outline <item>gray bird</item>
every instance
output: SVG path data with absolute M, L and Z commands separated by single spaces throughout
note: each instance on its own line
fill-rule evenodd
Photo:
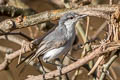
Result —
M 72 12 L 70 12 L 65 14 L 60 18 L 60 19 L 57 27 L 52 31 L 43 37 L 42 41 L 41 41 L 35 54 L 33 55 L 32 56 L 29 60 L 28 63 L 29 63 L 36 58 L 42 57 L 43 61 L 46 62 L 46 63 L 56 59 L 60 56 L 64 54 L 65 55 L 71 50 L 73 42 L 74 42 L 75 36 L 75 25 L 77 21 L 81 18 L 85 17 L 87 15 L 80 15 L 76 13 Z M 22 62 L 15 67 L 17 67 L 25 61 L 29 56 L 27 58 L 22 61 L 20 61 Z
M 55 59 L 64 54 L 64 55 L 68 53 L 72 47 L 73 41 L 74 43 L 75 35 L 75 25 L 77 21 L 81 18 L 85 17 L 87 15 L 80 15 L 76 13 L 72 12 L 70 12 L 65 14 L 60 18 L 60 19 L 57 27 L 52 32 L 45 36 L 41 42 L 38 47 L 38 49 L 35 54 L 29 61 L 29 62 L 36 58 L 40 56 L 42 56 L 43 61 L 46 62 L 50 62 L 50 61 Z

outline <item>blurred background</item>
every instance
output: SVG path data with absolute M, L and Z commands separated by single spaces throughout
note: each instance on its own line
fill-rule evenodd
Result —
M 22 69 L 25 63 L 20 66 L 21 67 L 16 68 L 17 62 L 18 62 L 18 58 L 16 58 L 9 66 L 9 70 L 4 70 L 0 72 L 0 80 L 24 80 L 26 79 L 28 75 L 38 75 L 43 73 L 41 72 L 34 66 L 27 65 L 22 73 L 20 75 L 20 72 Z M 50 10 L 54 10 L 58 9 L 65 8 L 63 0 L 19 0 L 22 1 L 24 4 L 26 8 L 26 6 L 32 9 L 37 13 Z M 59 21 L 49 21 L 49 22 L 36 25 L 35 25 L 32 27 L 22 29 L 18 30 L 15 30 L 15 32 L 22 32 L 30 37 L 34 39 L 39 37 L 41 36 L 48 31 L 54 26 L 58 24 L 56 23 Z M 100 26 L 101 27 L 104 24 L 105 20 L 101 18 L 91 16 L 90 18 L 89 16 L 89 25 L 88 38 L 91 39 L 96 33 L 96 32 Z M 109 4 L 109 1 L 111 0 L 70 0 L 73 1 L 75 4 L 80 5 L 98 5 Z M 15 51 L 21 48 L 21 46 L 11 41 L 3 39 L 0 39 L 0 46 L 3 46 L 11 48 Z M 79 75 L 73 80 L 92 80 L 92 76 L 88 76 L 87 74 L 88 72 L 84 67 L 80 67 Z M 120 63 L 118 58 L 112 65 L 111 67 L 111 71 L 113 71 L 117 78 L 116 79 L 116 80 L 120 80 Z M 13 3 L 16 1 L 20 1 L 18 0 L 0 0 L 0 5 L 11 5 L 15 6 L 19 8 L 23 8 L 24 6 L 19 5 L 19 4 L 19 2 Z M 71 54 L 74 58 L 79 59 L 83 50 L 79 49 L 80 50 L 73 50 L 71 53 Z M 77 34 L 76 32 L 77 36 L 76 41 L 74 45 L 75 47 L 78 44 L 83 44 L 84 42 L 78 32 Z M 103 28 L 105 29 L 96 37 L 100 40 L 104 39 L 106 36 L 106 34 L 107 28 Z M 84 31 L 86 31 L 87 19 L 86 17 L 82 22 L 81 24 Z M 56 68 L 55 66 L 48 64 L 42 63 L 50 70 L 55 70 Z M 9 18 L 12 18 L 1 14 L 0 17 L 0 21 L 2 21 Z M 5 53 L 1 52 L 0 53 L 0 61 L 1 63 L 4 59 Z M 120 0 L 112 0 L 113 2 L 113 4 L 120 4 Z M 75 71 L 73 71 L 68 74 L 72 76 L 69 76 L 71 80 L 73 79 L 72 75 L 73 75 Z M 14 35 L 23 39 L 25 39 L 24 38 L 18 35 Z M 76 5 L 73 5 L 73 7 L 76 7 Z M 72 61 L 68 62 L 71 63 L 72 63 Z M 100 41 L 96 42 L 97 43 Z M 50 79 L 53 80 L 55 79 Z

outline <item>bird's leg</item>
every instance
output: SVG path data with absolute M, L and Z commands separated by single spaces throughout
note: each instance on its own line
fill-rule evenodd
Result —
M 41 65 L 42 70 L 43 74 L 43 80 L 45 80 L 45 76 L 46 72 L 44 68 L 40 59 L 40 55 L 38 58 L 39 62 Z
M 68 54 L 67 52 L 63 57 L 62 61 L 61 62 L 61 70 L 64 65 L 63 64 L 63 62 L 65 58 Z M 67 73 L 65 74 L 66 80 L 70 80 Z M 69 52 L 70 52 L 70 51 L 69 50 Z
M 67 56 L 70 60 L 74 62 L 78 60 L 76 59 L 70 55 L 68 54 Z
M 58 69 L 60 73 L 59 80 L 62 80 L 62 76 L 61 78 L 62 73 L 61 72 L 62 66 L 59 58 L 57 58 L 56 60 L 55 58 L 55 63 L 45 60 L 45 63 L 51 64 L 57 66 L 57 70 Z
M 67 73 L 65 74 L 66 80 L 70 80 Z
M 62 76 L 61 78 L 62 74 L 62 67 L 63 67 L 59 58 L 56 58 L 55 61 L 56 64 L 58 64 L 60 65 L 57 65 L 57 69 L 58 69 L 60 73 L 59 80 L 62 80 Z
M 70 50 L 69 52 L 65 53 L 65 56 L 64 54 L 61 62 L 63 65 L 63 62 L 68 53 L 72 51 Z
M 57 66 L 57 70 L 58 69 L 60 73 L 59 80 L 63 79 L 62 78 L 61 75 L 62 77 L 62 71 L 63 65 L 60 60 L 59 58 L 54 59 L 56 60 L 56 64 L 59 64 L 59 66 Z M 67 74 L 68 73 L 65 74 L 66 80 L 69 80 L 69 78 Z
M 55 60 L 56 64 L 59 64 L 57 65 L 61 70 L 63 66 L 63 65 L 59 58 L 56 58 Z

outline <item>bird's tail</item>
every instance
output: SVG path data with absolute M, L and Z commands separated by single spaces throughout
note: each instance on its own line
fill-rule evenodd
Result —
M 17 64 L 16 68 L 17 68 L 24 62 L 29 58 L 33 56 L 35 53 L 35 51 L 30 54 L 18 64 Z

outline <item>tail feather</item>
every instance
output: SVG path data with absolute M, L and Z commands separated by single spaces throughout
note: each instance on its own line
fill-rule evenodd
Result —
M 29 55 L 23 60 L 18 64 L 17 64 L 16 68 L 17 68 L 24 62 L 30 57 L 34 55 L 34 52 Z

